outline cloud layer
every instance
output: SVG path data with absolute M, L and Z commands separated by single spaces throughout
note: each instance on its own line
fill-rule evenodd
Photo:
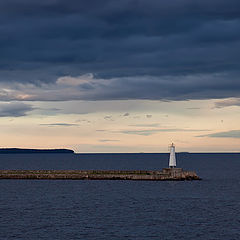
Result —
M 45 0 L 39 1 L 23 0 L 0 1 L 0 80 L 1 84 L 0 100 L 70 100 L 74 99 L 95 100 L 130 99 L 163 99 L 167 100 L 200 99 L 231 97 L 240 97 L 239 71 L 240 67 L 240 2 L 236 0 L 203 0 L 199 1 L 185 0 L 160 1 L 152 0 L 103 0 L 81 1 Z M 87 81 L 79 82 L 88 73 L 94 74 Z
M 0 117 L 18 117 L 28 115 L 26 114 L 34 109 L 31 105 L 22 103 L 1 103 L 0 106 Z
M 226 98 L 230 96 L 240 97 L 240 81 L 238 81 L 238 77 L 233 75 L 217 74 L 182 76 L 167 76 L 163 77 L 157 76 L 149 76 L 127 77 L 105 79 L 96 77 L 92 74 L 87 74 L 77 77 L 73 77 L 67 76 L 58 78 L 56 82 L 52 83 L 42 83 L 37 85 L 32 83 L 4 82 L 0 83 L 0 101 L 59 101 L 82 100 L 117 100 L 138 99 L 161 100 L 165 101 L 172 100 L 205 99 L 218 98 Z M 233 83 L 231 87 L 229 84 L 229 77 Z M 219 107 L 221 104 L 219 103 L 215 106 Z M 147 115 L 149 119 L 152 115 Z
M 220 101 L 216 102 L 215 104 L 215 108 L 221 108 L 235 106 L 240 106 L 240 98 L 229 98 L 231 99 L 227 99 Z

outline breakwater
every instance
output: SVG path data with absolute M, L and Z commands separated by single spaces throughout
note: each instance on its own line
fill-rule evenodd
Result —
M 196 173 L 192 171 L 185 171 L 180 168 L 165 168 L 160 171 L 135 170 L 0 170 L 0 179 L 46 179 L 53 180 L 57 179 L 72 180 L 150 180 L 154 181 L 175 180 L 200 180 Z

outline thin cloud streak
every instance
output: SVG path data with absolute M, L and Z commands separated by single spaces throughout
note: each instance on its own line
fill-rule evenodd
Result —
M 203 137 L 218 138 L 240 138 L 240 130 L 230 130 L 232 131 L 220 132 L 209 134 L 197 136 L 198 137 Z
M 208 131 L 210 130 L 198 129 L 179 129 L 175 128 L 177 129 L 144 129 L 128 130 L 116 131 L 120 133 L 127 134 L 140 135 L 147 136 L 152 135 L 157 133 L 166 132 L 195 132 L 204 131 Z
M 159 127 L 160 124 L 156 123 L 151 123 L 153 124 L 134 124 L 128 125 L 131 127 Z
M 100 139 L 99 142 L 119 142 L 121 140 L 111 139 Z
M 41 126 L 56 127 L 68 127 L 79 126 L 79 124 L 75 124 L 63 123 L 47 123 L 45 124 L 38 124 Z

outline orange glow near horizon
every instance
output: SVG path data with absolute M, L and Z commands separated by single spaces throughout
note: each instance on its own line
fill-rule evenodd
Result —
M 66 114 L 46 115 L 40 114 L 36 111 L 29 115 L 21 117 L 2 117 L 0 129 L 1 133 L 1 139 L 0 148 L 7 148 L 14 147 L 23 148 L 69 148 L 77 152 L 167 152 L 168 144 L 173 141 L 176 145 L 176 152 L 186 151 L 193 152 L 233 152 L 240 151 L 240 138 L 222 137 L 211 137 L 210 134 L 221 132 L 226 132 L 238 129 L 239 107 L 217 108 L 212 108 L 215 101 L 211 100 L 199 101 L 166 102 L 148 101 L 141 101 L 139 104 L 145 107 L 137 111 L 131 110 L 127 112 L 119 111 L 109 111 L 95 112 L 84 114 Z M 128 104 L 127 100 L 124 104 Z

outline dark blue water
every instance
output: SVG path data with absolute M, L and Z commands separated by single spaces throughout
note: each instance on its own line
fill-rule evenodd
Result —
M 15 239 L 19 240 L 38 239 L 109 239 L 113 240 L 132 239 L 142 240 L 147 239 L 151 240 L 162 239 L 222 239 L 227 240 L 240 239 L 240 158 L 240 154 L 178 154 L 178 166 L 190 170 L 195 170 L 203 181 L 181 182 L 114 181 L 42 180 L 0 180 L 0 240 Z M 82 154 L 78 155 L 64 154 L 18 154 L 6 155 L 0 154 L 0 169 L 150 169 L 160 169 L 167 166 L 168 160 L 168 154 Z

